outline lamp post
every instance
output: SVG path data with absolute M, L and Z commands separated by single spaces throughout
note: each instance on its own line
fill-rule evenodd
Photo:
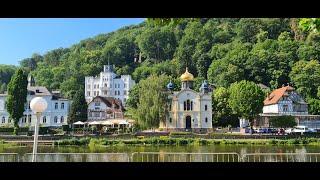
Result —
M 31 110 L 36 114 L 36 118 L 37 118 L 35 125 L 34 142 L 33 147 L 32 162 L 36 162 L 37 146 L 38 142 L 39 124 L 41 114 L 45 111 L 47 107 L 47 103 L 45 99 L 41 97 L 36 97 L 31 100 L 30 105 Z

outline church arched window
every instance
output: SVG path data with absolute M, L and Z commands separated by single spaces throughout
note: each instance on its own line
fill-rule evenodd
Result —
M 191 107 L 190 110 L 193 111 L 193 101 L 191 101 L 190 106 Z
M 207 105 L 205 105 L 205 111 L 207 111 Z
M 205 120 L 206 124 L 208 122 L 208 118 L 206 116 Z
M 186 111 L 186 101 L 184 101 L 184 111 Z

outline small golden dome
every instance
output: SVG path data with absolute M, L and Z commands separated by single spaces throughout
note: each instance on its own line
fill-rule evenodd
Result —
M 181 75 L 180 79 L 182 80 L 180 81 L 193 81 L 194 80 L 194 76 L 190 73 L 189 74 L 188 69 L 187 67 L 185 73 Z

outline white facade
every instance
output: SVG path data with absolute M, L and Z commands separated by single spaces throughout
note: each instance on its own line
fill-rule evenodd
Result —
M 134 80 L 132 79 L 130 75 L 121 75 L 119 78 L 113 71 L 113 67 L 110 65 L 104 65 L 104 71 L 100 73 L 100 75 L 96 77 L 85 77 L 85 95 L 87 102 L 90 102 L 93 98 L 97 96 L 106 97 L 113 97 L 120 100 L 125 105 L 126 100 L 128 99 L 129 91 L 135 84 Z
M 300 95 L 293 91 L 289 91 L 284 95 L 274 104 L 272 104 L 264 105 L 263 110 L 263 114 L 272 114 L 276 113 L 280 115 L 308 115 L 308 108 L 307 104 Z
M 34 86 L 36 87 L 28 87 L 27 104 L 26 102 L 24 115 L 19 121 L 19 127 L 29 127 L 34 126 L 36 122 L 36 118 L 35 114 L 31 111 L 30 106 L 30 101 L 35 97 L 42 97 L 47 101 L 48 105 L 46 111 L 42 113 L 40 120 L 40 126 L 45 127 L 58 127 L 63 125 L 67 125 L 68 112 L 70 103 L 68 99 L 62 99 L 51 93 L 44 87 Z M 13 126 L 13 121 L 9 119 L 9 115 L 5 107 L 5 102 L 8 94 L 0 94 L 0 126 L 6 126 L 8 127 Z
M 120 100 L 117 100 L 111 97 L 106 97 L 108 98 L 97 96 L 88 104 L 88 121 L 95 121 L 106 120 L 110 119 L 123 118 L 124 116 L 123 112 L 123 108 L 122 104 Z
M 182 84 L 180 92 L 171 92 L 173 84 L 171 82 L 167 86 L 170 92 L 169 99 L 168 111 L 165 123 L 160 124 L 160 127 L 165 128 L 169 130 L 183 130 L 208 131 L 212 129 L 212 93 L 209 89 L 209 86 L 205 81 L 202 85 L 199 92 L 194 91 L 192 88 L 193 79 L 193 75 L 186 70 L 186 73 L 181 76 Z

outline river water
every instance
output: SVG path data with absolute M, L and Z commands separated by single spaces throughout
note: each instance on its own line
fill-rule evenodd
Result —
M 121 145 L 123 146 L 94 147 L 70 146 L 38 146 L 38 161 L 45 162 L 79 162 L 97 161 L 108 162 L 120 162 L 134 161 L 143 162 L 157 162 L 161 161 L 170 162 L 178 162 L 182 161 L 195 162 L 218 162 L 257 161 L 280 161 L 299 162 L 320 161 L 320 146 L 315 146 L 309 145 L 305 146 L 299 145 L 219 145 L 210 145 L 196 146 L 192 145 L 182 146 L 165 146 L 161 145 L 157 146 L 154 145 L 146 146 Z M 0 162 L 31 161 L 31 157 L 32 147 L 0 147 Z M 4 154 L 6 153 L 18 153 L 16 154 Z

